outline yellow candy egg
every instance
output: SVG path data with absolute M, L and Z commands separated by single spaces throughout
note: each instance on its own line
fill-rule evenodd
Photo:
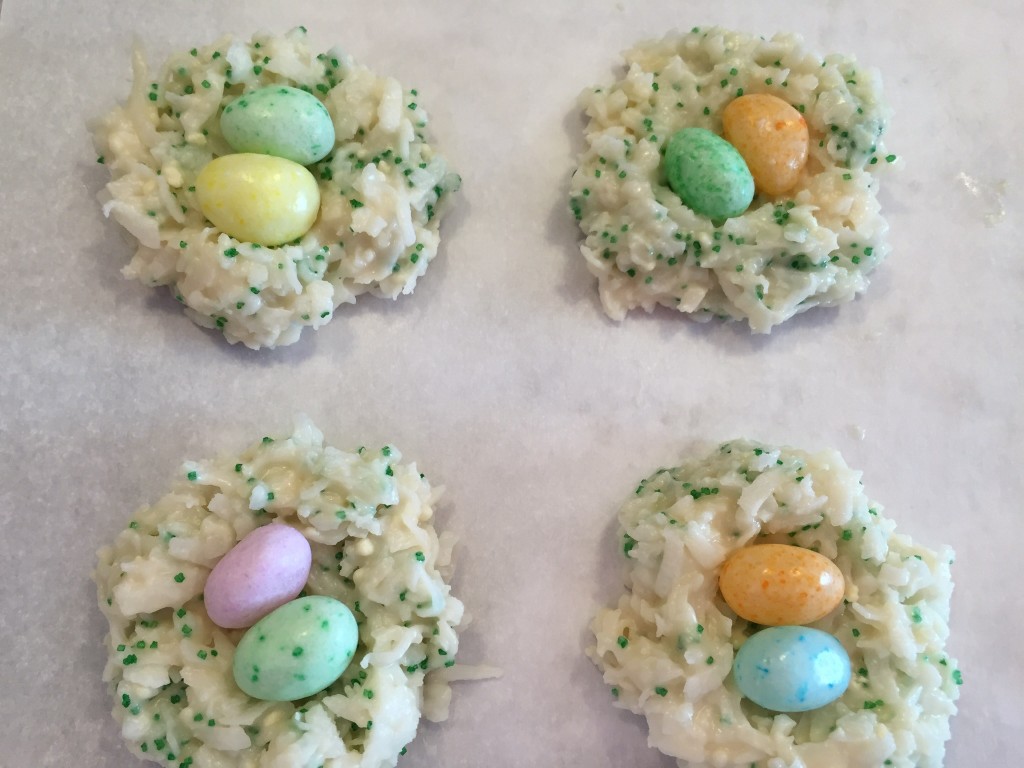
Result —
M 801 625 L 817 621 L 832 611 L 842 600 L 845 589 L 844 577 L 838 567 L 826 557 L 803 547 L 776 544 L 759 544 L 735 550 L 725 561 L 719 574 L 719 587 L 725 601 L 737 615 L 754 623 L 768 626 Z
M 790 190 L 796 183 L 808 157 L 809 138 L 807 124 L 802 114 L 791 105 L 779 98 L 768 94 L 752 94 L 739 97 L 728 104 L 722 114 L 724 138 L 736 148 L 744 159 L 754 179 L 757 191 L 770 195 L 780 195 Z
M 239 240 L 269 246 L 281 245 L 304 235 L 314 223 L 319 212 L 320 196 L 316 180 L 306 168 L 290 160 L 266 155 L 243 153 L 220 156 L 208 163 L 197 177 L 195 186 L 200 209 L 206 218 L 225 233 Z

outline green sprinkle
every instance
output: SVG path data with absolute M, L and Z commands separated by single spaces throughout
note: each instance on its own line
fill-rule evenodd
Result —
M 298 657 L 302 655 L 303 653 L 303 648 L 301 647 L 295 647 L 292 651 L 292 656 L 294 657 Z
M 349 201 L 352 208 L 356 209 L 364 207 L 364 203 L 356 199 L 350 199 Z
M 617 642 L 620 648 L 624 649 L 629 645 L 629 640 L 624 635 L 620 635 L 617 640 Z
M 181 633 L 185 636 L 190 636 L 192 632 L 192 628 L 188 624 L 181 626 Z
M 842 532 L 841 536 L 842 540 L 846 541 L 850 541 L 852 538 L 852 531 L 847 529 Z
M 709 665 L 713 665 L 714 663 L 714 657 L 712 656 L 708 656 L 706 660 L 706 664 Z
M 208 656 L 208 655 L 207 651 L 203 650 L 199 650 L 196 654 L 198 658 L 202 660 L 206 660 Z
M 368 689 L 364 689 L 363 692 L 363 696 L 368 699 L 372 699 L 374 698 L 374 694 L 372 690 Z
M 668 692 L 666 688 L 658 686 L 654 690 L 657 695 L 662 697 L 666 696 Z
M 862 634 L 861 633 L 859 629 L 855 627 L 856 628 L 852 628 L 851 632 L 853 636 L 854 637 L 858 637 Z
M 207 80 L 204 79 L 201 83 L 201 84 L 204 89 L 208 89 L 211 87 L 211 83 Z
M 891 163 L 893 163 L 897 158 L 898 157 L 894 154 L 890 154 L 885 157 L 886 162 Z
M 963 680 L 961 670 L 957 669 L 952 672 L 952 678 L 955 684 L 959 686 L 963 684 Z
M 180 583 L 181 583 L 185 580 L 185 576 L 183 572 L 179 572 L 173 577 L 175 582 Z
M 424 562 L 425 560 L 425 556 L 423 552 L 418 550 L 415 554 L 415 559 L 419 562 Z
M 191 471 L 187 473 L 187 479 L 191 481 L 195 481 L 198 477 L 198 473 L 195 471 Z
M 229 258 L 233 258 L 238 255 L 239 251 L 236 248 L 232 247 L 227 249 L 223 252 L 224 256 Z
M 149 100 L 156 102 L 158 98 L 157 94 L 153 92 L 148 93 Z

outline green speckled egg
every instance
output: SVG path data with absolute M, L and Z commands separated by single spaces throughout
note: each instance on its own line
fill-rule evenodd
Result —
M 702 128 L 691 127 L 680 130 L 671 137 L 665 151 L 664 168 L 669 186 L 690 209 L 715 221 L 719 221 L 742 214 L 749 206 L 754 196 L 754 183 L 753 178 L 742 156 L 732 145 L 712 132 Z
M 247 93 L 227 105 L 221 115 L 220 124 L 223 137 L 236 152 L 264 154 L 288 159 L 303 165 L 314 163 L 326 156 L 333 148 L 335 137 L 333 122 L 325 106 L 312 94 L 288 86 L 271 86 Z
M 245 633 L 236 650 L 233 663 L 234 678 L 240 689 L 253 698 L 271 701 L 290 701 L 310 696 L 324 689 L 339 678 L 351 662 L 358 643 L 358 628 L 353 614 L 342 602 L 326 596 L 309 596 L 294 600 L 276 609 L 255 624 Z

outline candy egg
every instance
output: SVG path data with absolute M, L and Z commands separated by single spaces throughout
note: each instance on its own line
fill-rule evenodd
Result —
M 269 524 L 253 530 L 222 557 L 208 576 L 204 590 L 204 602 L 208 615 L 214 623 L 223 628 L 238 628 L 250 626 L 276 608 L 295 598 L 302 590 L 309 576 L 312 555 L 310 545 L 304 536 L 293 528 L 279 524 Z
M 808 157 L 809 138 L 807 124 L 802 114 L 791 105 L 779 98 L 768 94 L 752 94 L 738 97 L 727 105 L 722 114 L 724 136 L 742 155 L 753 177 L 757 190 L 770 195 L 780 195 L 790 190 L 796 183 Z
M 683 203 L 696 212 L 716 221 L 723 220 L 743 213 L 751 203 L 754 192 L 754 184 L 752 176 L 739 152 L 722 138 L 703 128 L 690 127 L 680 130 L 671 137 L 665 150 L 664 167 L 669 186 L 679 196 Z
M 845 590 L 845 580 L 840 570 L 832 561 L 816 552 L 801 547 L 777 544 L 758 544 L 736 550 L 724 561 L 719 576 L 719 587 L 725 601 L 737 615 L 754 623 L 771 626 L 808 624 L 820 619 L 832 611 L 842 600 Z
M 203 168 L 196 179 L 196 193 L 201 211 L 215 226 L 236 239 L 268 246 L 276 246 L 299 238 L 310 229 L 319 212 L 320 196 L 316 180 L 306 168 L 290 160 L 258 154 L 232 154 L 215 158 Z
M 339 678 L 351 662 L 358 643 L 358 626 L 352 613 L 342 602 L 326 596 L 310 596 L 294 600 L 278 608 L 249 629 L 238 644 L 233 661 L 233 674 L 236 683 L 243 692 L 257 699 L 272 701 L 291 701 L 312 695 L 324 689 Z
M 236 152 L 265 154 L 287 159 L 307 166 L 325 157 L 333 147 L 335 139 L 333 122 L 323 103 L 310 93 L 288 86 L 271 86 L 246 93 L 226 106 L 221 114 L 220 125 L 224 138 Z
M 765 629 L 749 637 L 736 653 L 732 670 L 735 683 L 744 696 L 764 708 L 778 712 L 802 712 L 820 708 L 839 698 L 847 689 L 851 675 L 850 659 L 842 645 L 830 634 L 807 627 L 784 626 Z

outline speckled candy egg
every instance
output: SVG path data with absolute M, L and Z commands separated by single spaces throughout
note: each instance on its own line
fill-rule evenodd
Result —
M 320 195 L 316 180 L 306 168 L 290 160 L 264 155 L 247 153 L 221 156 L 208 163 L 198 175 L 195 186 L 198 202 L 204 216 L 225 233 L 239 240 L 269 246 L 281 245 L 303 236 L 316 220 L 319 211 Z
M 665 150 L 664 169 L 669 186 L 685 204 L 697 213 L 717 222 L 743 213 L 751 203 L 754 192 L 754 182 L 744 160 L 734 147 L 722 138 L 703 128 L 690 127 L 680 130 L 671 137 Z
M 722 114 L 724 136 L 741 154 L 751 172 L 757 191 L 772 195 L 780 195 L 792 189 L 807 161 L 809 144 L 808 128 L 802 113 L 778 97 L 768 94 L 751 94 L 739 97 L 728 104 Z
M 287 159 L 303 165 L 314 163 L 326 156 L 333 147 L 335 139 L 333 122 L 323 103 L 310 93 L 287 86 L 271 86 L 249 92 L 227 105 L 221 114 L 220 125 L 224 138 L 236 152 L 265 154 Z
M 214 623 L 223 628 L 236 628 L 249 627 L 275 609 L 296 597 L 302 590 L 309 575 L 311 564 L 311 547 L 305 537 L 295 529 L 282 524 L 270 524 L 253 530 L 222 557 L 208 576 L 204 590 L 204 603 L 209 616 Z
M 737 549 L 725 561 L 719 573 L 719 588 L 726 602 L 738 616 L 755 623 L 769 626 L 806 624 L 816 621 L 831 612 L 842 600 L 845 590 L 845 580 L 839 568 L 831 561 L 818 553 L 801 547 L 778 544 L 760 544 Z
M 248 630 L 236 648 L 233 664 L 234 678 L 240 689 L 253 698 L 271 701 L 290 701 L 310 696 L 324 689 L 339 678 L 352 660 L 358 643 L 358 626 L 352 613 L 342 602 L 326 596 L 311 596 L 297 599 L 278 608 Z
M 851 675 L 850 661 L 846 650 L 832 635 L 807 627 L 785 626 L 767 628 L 750 636 L 737 652 L 732 669 L 735 683 L 745 697 L 766 709 L 778 712 L 802 712 L 820 708 L 839 698 L 847 689 Z

